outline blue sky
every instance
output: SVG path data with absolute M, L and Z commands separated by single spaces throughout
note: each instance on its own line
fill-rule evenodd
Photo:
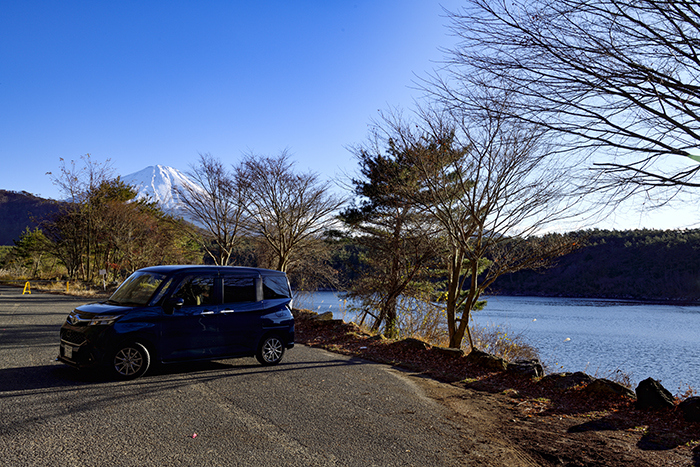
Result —
M 28 192 L 55 199 L 59 194 L 45 173 L 58 170 L 60 157 L 69 161 L 89 152 L 96 161 L 111 159 L 117 174 L 125 175 L 159 163 L 187 171 L 201 153 L 208 153 L 233 163 L 246 151 L 275 155 L 287 147 L 301 170 L 312 170 L 329 179 L 357 166 L 346 147 L 364 140 L 371 117 L 391 106 L 410 107 L 418 92 L 412 88 L 417 76 L 425 76 L 443 56 L 437 48 L 451 44 L 440 4 L 453 8 L 461 2 L 416 0 L 342 1 L 174 1 L 64 2 L 44 1 L 0 3 L 0 156 L 5 167 L 0 176 L 0 188 Z
M 159 163 L 187 171 L 203 152 L 234 164 L 246 151 L 273 156 L 288 148 L 300 171 L 312 170 L 328 181 L 356 170 L 356 162 L 346 147 L 362 142 L 367 136 L 368 125 L 380 110 L 398 107 L 409 109 L 420 94 L 414 83 L 438 66 L 444 55 L 438 48 L 452 46 L 442 7 L 454 11 L 463 4 L 460 0 L 256 1 L 0 1 L 0 131 L 0 189 L 24 191 L 55 199 L 60 195 L 45 172 L 58 172 L 60 157 L 70 162 L 89 152 L 95 161 L 111 160 L 116 174 L 125 175 Z M 670 228 L 689 223 L 680 216 L 646 216 L 628 208 L 602 227 L 631 228 L 643 227 Z

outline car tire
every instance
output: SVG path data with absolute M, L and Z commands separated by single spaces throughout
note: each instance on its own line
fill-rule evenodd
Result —
M 281 361 L 285 351 L 285 344 L 277 335 L 270 335 L 264 337 L 261 341 L 256 354 L 257 359 L 263 366 L 270 366 L 278 364 Z
M 118 346 L 113 353 L 109 363 L 113 375 L 120 379 L 125 380 L 133 379 L 143 375 L 148 370 L 150 363 L 150 355 L 146 347 L 139 343 L 135 342 L 128 342 Z

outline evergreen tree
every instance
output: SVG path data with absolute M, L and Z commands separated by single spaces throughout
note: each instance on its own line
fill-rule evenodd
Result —
M 378 330 L 383 324 L 385 334 L 389 337 L 394 337 L 398 330 L 397 303 L 400 297 L 409 298 L 418 296 L 431 286 L 426 267 L 435 256 L 437 245 L 424 213 L 407 193 L 416 188 L 417 174 L 406 153 L 399 149 L 395 141 L 389 140 L 385 152 L 379 146 L 359 148 L 355 152 L 359 160 L 361 177 L 353 180 L 357 199 L 354 205 L 342 212 L 339 218 L 352 230 L 355 240 L 360 246 L 361 276 L 350 285 L 350 296 L 361 300 L 366 311 L 374 316 L 373 329 Z

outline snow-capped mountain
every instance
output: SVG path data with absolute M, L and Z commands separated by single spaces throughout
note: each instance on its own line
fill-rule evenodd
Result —
M 178 213 L 181 209 L 181 203 L 179 194 L 177 188 L 183 188 L 188 185 L 197 187 L 197 185 L 182 172 L 174 168 L 160 165 L 146 167 L 146 168 L 140 171 L 121 177 L 122 181 L 129 185 L 134 186 L 138 193 L 136 199 L 142 199 L 148 197 L 151 201 L 155 201 L 165 211 L 174 214 Z

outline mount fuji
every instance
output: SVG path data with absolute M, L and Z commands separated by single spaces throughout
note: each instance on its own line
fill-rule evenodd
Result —
M 148 198 L 152 201 L 154 201 L 166 212 L 173 214 L 179 214 L 182 208 L 180 196 L 178 192 L 178 188 L 183 189 L 187 186 L 198 187 L 193 181 L 182 172 L 174 168 L 160 165 L 146 167 L 140 171 L 121 177 L 122 181 L 136 189 L 137 193 L 136 199 L 141 199 Z

